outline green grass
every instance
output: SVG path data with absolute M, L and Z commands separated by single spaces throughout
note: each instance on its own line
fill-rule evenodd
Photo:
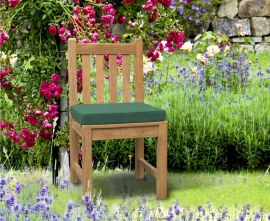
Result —
M 147 197 L 148 206 L 155 209 L 159 202 L 163 208 L 166 209 L 172 206 L 174 202 L 178 201 L 182 208 L 188 208 L 194 210 L 200 205 L 205 206 L 209 204 L 216 208 L 220 207 L 225 208 L 232 212 L 237 208 L 241 208 L 247 204 L 250 204 L 252 210 L 259 210 L 262 206 L 265 212 L 270 212 L 270 174 L 262 172 L 251 172 L 229 173 L 222 172 L 208 173 L 169 173 L 168 180 L 168 199 L 161 201 L 157 201 L 155 195 L 155 179 L 147 173 L 144 180 L 135 180 L 134 172 L 119 170 L 113 171 L 99 172 L 94 172 L 93 181 L 94 193 L 95 197 L 100 195 L 104 202 L 109 206 L 110 210 L 115 207 L 123 203 L 123 196 L 125 195 L 130 207 L 136 208 L 142 201 L 143 196 Z M 80 185 L 70 185 L 67 189 L 61 190 L 51 186 L 50 190 L 55 196 L 52 207 L 52 211 L 63 214 L 66 208 L 67 203 L 71 200 L 78 203 L 82 201 L 82 186 Z M 46 177 L 43 171 L 35 171 L 34 175 L 28 175 L 17 177 L 18 180 L 24 183 L 32 182 L 36 184 L 31 185 L 31 190 L 24 192 L 25 201 L 29 202 L 29 194 L 37 193 L 41 185 L 34 181 L 40 177 Z
M 218 172 L 216 173 L 170 173 L 168 179 L 168 192 L 169 196 L 167 200 L 162 201 L 162 205 L 167 207 L 172 206 L 175 201 L 178 201 L 182 206 L 189 207 L 196 207 L 200 205 L 205 205 L 209 201 L 212 205 L 233 208 L 235 205 L 242 206 L 248 203 L 255 208 L 263 207 L 270 212 L 270 176 L 259 172 L 247 173 L 230 173 Z M 140 197 L 143 195 L 148 195 L 154 205 L 155 203 L 155 180 L 151 176 L 147 175 L 145 180 L 140 181 L 136 180 L 133 173 L 118 171 L 111 174 L 100 174 L 94 177 L 94 188 L 101 191 L 103 199 L 110 205 L 117 203 L 119 204 L 124 193 L 124 185 L 128 186 L 127 192 L 134 191 L 134 198 Z
M 251 53 L 249 54 L 249 58 L 251 61 L 251 62 L 255 64 L 256 62 L 256 58 L 258 58 L 258 63 L 255 67 L 253 66 L 251 70 L 257 70 L 259 66 L 260 67 L 261 67 L 264 72 L 266 68 L 270 68 L 269 57 L 269 51 L 265 51 L 257 54 Z

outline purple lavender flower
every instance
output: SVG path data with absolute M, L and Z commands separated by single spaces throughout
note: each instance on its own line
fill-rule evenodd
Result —
M 7 183 L 7 180 L 4 178 L 0 178 L 0 187 L 4 187 Z
M 16 193 L 21 193 L 22 187 L 22 186 L 17 180 L 16 182 L 15 189 Z
M 254 216 L 255 220 L 257 220 L 261 219 L 262 216 L 260 212 L 256 212 L 255 214 L 255 218 Z
M 48 187 L 49 186 L 45 185 L 40 189 L 40 195 L 43 196 L 48 193 Z
M 60 183 L 60 188 L 63 189 L 68 187 L 69 183 L 69 181 L 67 180 L 62 180 Z
M 15 199 L 14 195 L 10 195 L 12 196 L 8 196 L 6 199 L 5 204 L 7 209 L 10 210 L 11 210 L 13 205 L 14 205 L 15 201 Z
M 180 213 L 179 203 L 177 202 L 175 202 L 174 205 L 174 211 L 176 215 L 179 215 Z
M 180 6 L 178 11 L 179 13 L 179 14 L 183 15 L 184 13 L 184 7 L 182 6 Z

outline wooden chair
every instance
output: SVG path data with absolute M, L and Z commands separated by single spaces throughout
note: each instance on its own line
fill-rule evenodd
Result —
M 76 39 L 68 39 L 68 70 L 69 76 L 70 134 L 70 164 L 71 170 L 70 178 L 72 183 L 78 183 L 80 179 L 83 184 L 83 192 L 92 194 L 92 141 L 96 140 L 117 139 L 135 138 L 135 175 L 137 179 L 144 179 L 144 169 L 148 170 L 150 173 L 156 177 L 156 190 L 157 198 L 164 199 L 167 197 L 167 123 L 165 120 L 166 114 L 164 110 L 148 105 L 144 103 L 143 55 L 143 44 L 141 39 L 136 39 L 134 43 L 116 43 L 112 44 L 106 43 L 76 43 Z M 157 137 L 156 168 L 149 163 L 144 158 L 144 137 Z M 109 54 L 109 85 L 110 103 L 104 103 L 104 55 Z M 78 104 L 77 87 L 77 75 L 76 77 L 78 59 L 78 55 L 81 56 L 81 60 L 83 80 L 82 104 Z M 94 59 L 96 79 L 96 103 L 91 103 L 91 97 L 90 72 L 91 64 L 90 59 Z M 122 103 L 118 103 L 118 97 L 117 76 L 122 73 L 123 96 Z M 130 70 L 134 70 L 135 88 L 135 102 L 131 102 L 131 97 Z M 82 146 L 82 167 L 78 164 L 79 138 L 81 136 Z M 122 65 L 120 73 L 116 63 L 117 59 L 117 54 L 122 54 Z M 134 60 L 129 58 L 134 55 Z M 133 63 L 134 68 L 130 67 Z

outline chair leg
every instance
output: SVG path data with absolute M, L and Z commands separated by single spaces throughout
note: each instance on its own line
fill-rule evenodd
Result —
M 167 198 L 167 122 L 163 123 L 165 124 L 160 125 L 159 132 L 157 151 L 157 162 L 156 169 L 157 167 L 156 180 L 156 188 L 157 198 L 159 199 L 163 199 Z
M 135 177 L 138 179 L 143 179 L 144 177 L 144 170 L 143 166 L 139 165 L 139 161 L 138 160 L 139 158 L 143 158 L 144 160 L 144 138 L 136 138 L 135 141 Z
M 73 168 L 74 163 L 78 163 L 78 158 L 79 146 L 79 142 L 77 133 L 71 128 L 70 129 L 70 182 L 74 184 L 79 183 L 79 178 L 77 174 L 76 173 Z
M 91 131 L 89 130 L 83 129 L 82 136 L 82 152 L 83 150 L 82 157 L 82 161 L 83 179 L 83 194 L 88 193 L 92 195 L 92 144 Z

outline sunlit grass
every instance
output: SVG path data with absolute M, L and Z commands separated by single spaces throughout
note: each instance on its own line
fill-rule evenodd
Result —
M 207 173 L 169 173 L 168 180 L 168 199 L 161 201 L 157 201 L 155 194 L 155 179 L 147 173 L 144 180 L 136 180 L 135 176 L 133 171 L 121 170 L 113 170 L 115 171 L 94 172 L 93 179 L 94 195 L 101 197 L 104 202 L 108 205 L 110 209 L 117 207 L 125 201 L 129 201 L 129 206 L 133 208 L 138 207 L 141 202 L 143 197 L 147 197 L 147 205 L 151 208 L 157 208 L 159 202 L 164 210 L 173 206 L 177 200 L 182 208 L 188 208 L 195 211 L 198 206 L 205 206 L 209 204 L 216 208 L 226 208 L 230 211 L 241 208 L 248 204 L 254 210 L 258 210 L 263 207 L 265 212 L 270 212 L 270 174 L 263 172 L 250 172 L 228 173 L 223 172 Z M 69 185 L 69 187 L 62 189 L 50 185 L 50 191 L 53 195 L 52 211 L 59 214 L 64 214 L 67 204 L 71 200 L 77 203 L 81 203 L 83 197 L 81 184 L 78 185 Z M 30 187 L 25 189 L 22 195 L 23 200 L 29 203 L 36 200 L 28 198 L 35 196 L 42 184 L 37 182 L 41 177 L 48 179 L 48 183 L 51 184 L 50 176 L 46 175 L 44 171 L 35 171 L 31 174 L 26 174 L 22 176 L 16 176 L 17 180 Z

